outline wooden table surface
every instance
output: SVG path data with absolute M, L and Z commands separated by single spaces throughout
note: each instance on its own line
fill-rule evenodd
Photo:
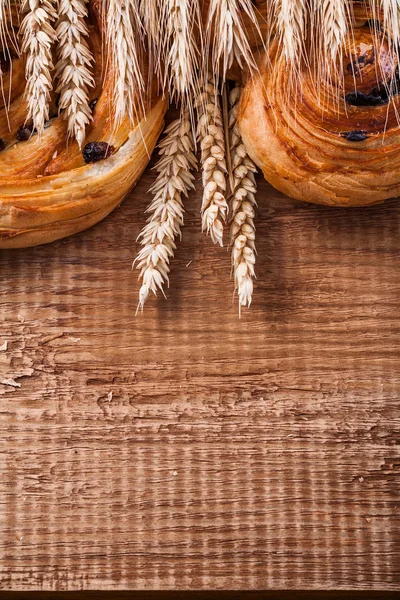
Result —
M 0 587 L 6 590 L 153 589 L 341 589 L 400 590 L 400 297 L 400 203 L 396 200 L 371 209 L 341 210 L 298 204 L 285 198 L 260 179 L 257 280 L 253 307 L 239 321 L 233 300 L 228 250 L 214 247 L 200 231 L 200 193 L 193 194 L 187 204 L 186 227 L 173 264 L 168 298 L 150 299 L 143 315 L 135 316 L 138 282 L 130 267 L 138 247 L 135 240 L 145 220 L 146 192 L 155 176 L 149 169 L 128 200 L 108 219 L 91 230 L 48 246 L 0 253 L 1 309 L 0 351 L 0 380 L 13 379 L 20 388 L 0 383 Z

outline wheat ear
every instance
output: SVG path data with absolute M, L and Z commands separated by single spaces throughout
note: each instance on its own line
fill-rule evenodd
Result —
M 300 61 L 303 53 L 303 45 L 306 29 L 307 0 L 275 0 L 278 33 L 285 57 L 291 64 L 294 69 L 298 70 Z
M 232 249 L 232 267 L 234 276 L 235 290 L 238 294 L 239 304 L 239 315 L 241 312 L 241 308 L 246 306 L 250 307 L 253 293 L 253 281 L 255 274 L 256 251 L 255 246 L 255 227 L 254 223 L 256 202 L 255 195 L 257 191 L 255 176 L 257 170 L 255 165 L 248 155 L 242 140 L 237 122 L 238 116 L 241 88 L 237 85 L 231 92 L 229 97 L 230 107 L 229 117 L 230 149 L 232 159 L 233 177 L 233 191 L 230 203 L 230 238 Z
M 58 42 L 57 51 L 58 61 L 56 65 L 55 75 L 58 81 L 57 93 L 60 93 L 59 108 L 65 110 L 64 117 L 68 122 L 68 134 L 76 139 L 78 145 L 81 149 L 85 138 L 85 129 L 91 118 L 88 93 L 89 88 L 94 86 L 94 80 L 90 70 L 93 61 L 93 57 L 86 41 L 88 30 L 84 20 L 87 15 L 87 0 L 59 0 L 58 21 L 56 32 Z
M 149 43 L 149 47 L 153 49 L 158 46 L 159 31 L 160 25 L 160 0 L 140 0 L 139 8 L 139 12 L 145 32 L 148 37 Z
M 163 80 L 163 64 L 161 58 L 161 38 L 160 34 L 161 26 L 161 11 L 160 0 L 141 0 L 139 7 L 139 11 L 144 30 L 147 36 L 147 41 L 149 61 L 149 84 L 152 84 L 153 73 L 156 73 L 160 82 Z
M 203 231 L 207 231 L 214 243 L 223 245 L 223 228 L 227 217 L 228 207 L 226 196 L 227 183 L 226 178 L 226 154 L 221 106 L 219 93 L 212 74 L 208 73 L 202 94 L 198 98 L 196 104 L 199 110 L 199 116 L 197 134 L 201 149 L 202 178 L 203 182 L 202 223 Z
M 198 72 L 200 51 L 197 39 L 200 20 L 200 11 L 199 0 L 161 0 L 161 21 L 162 29 L 165 33 L 165 38 L 162 44 L 164 59 L 167 68 L 165 73 L 164 88 L 170 90 L 170 98 L 176 102 L 181 102 L 184 109 L 192 110 L 192 99 L 199 96 Z
M 181 235 L 181 229 L 184 219 L 184 197 L 188 196 L 189 190 L 194 188 L 194 176 L 192 172 L 198 166 L 194 152 L 194 142 L 189 114 L 187 110 L 165 130 L 165 136 L 159 145 L 161 158 L 155 167 L 158 172 L 157 180 L 150 190 L 154 197 L 147 211 L 150 215 L 147 224 L 139 235 L 142 247 L 134 263 L 140 271 L 139 277 L 142 281 L 139 297 L 138 310 L 142 309 L 151 291 L 155 295 L 160 289 L 164 295 L 164 285 L 169 283 L 168 275 L 170 270 L 169 264 L 176 248 L 175 239 Z
M 206 29 L 207 51 L 211 48 L 213 72 L 219 76 L 222 82 L 225 81 L 227 72 L 232 66 L 234 60 L 236 59 L 242 69 L 246 64 L 250 72 L 255 72 L 257 68 L 248 39 L 241 15 L 241 10 L 248 16 L 255 30 L 259 33 L 260 39 L 262 38 L 257 17 L 251 0 L 210 0 Z
M 348 30 L 348 13 L 347 0 L 320 0 L 319 4 L 319 18 L 317 18 L 317 26 L 319 30 L 320 49 L 320 53 L 318 57 L 318 63 L 322 65 L 323 72 L 323 76 L 331 80 L 333 74 L 332 70 L 336 69 L 336 62 L 342 45 Z
M 33 128 L 40 137 L 43 132 L 45 123 L 49 117 L 49 104 L 52 87 L 51 73 L 54 67 L 52 60 L 52 48 L 56 35 L 53 24 L 57 17 L 56 7 L 56 0 L 26 0 L 22 9 L 27 12 L 21 24 L 22 42 L 22 50 L 27 54 L 26 65 L 26 76 L 27 82 L 25 95 L 27 102 L 27 119 L 32 121 Z
M 128 116 L 133 124 L 144 115 L 144 81 L 142 75 L 140 53 L 143 35 L 142 24 L 140 19 L 139 0 L 109 0 L 106 16 L 107 30 L 107 42 L 110 53 L 111 67 L 114 74 L 114 96 L 113 100 L 115 120 L 118 126 L 124 116 Z

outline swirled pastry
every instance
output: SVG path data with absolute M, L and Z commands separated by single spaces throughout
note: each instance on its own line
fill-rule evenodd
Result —
M 391 48 L 382 22 L 371 24 L 364 3 L 354 3 L 354 28 L 348 34 L 336 68 L 331 69 L 331 79 L 316 76 L 319 65 L 303 65 L 295 78 L 291 72 L 277 41 L 272 45 L 269 54 L 263 58 L 259 74 L 248 81 L 243 94 L 239 119 L 241 132 L 249 154 L 262 170 L 267 180 L 281 191 L 295 199 L 330 205 L 361 206 L 377 203 L 400 194 L 400 95 L 398 53 Z
M 104 27 L 98 9 L 102 2 L 90 2 L 91 11 L 88 25 L 90 29 L 88 40 L 94 59 L 94 86 L 90 93 L 90 105 L 93 119 L 87 128 L 85 146 L 81 149 L 68 134 L 66 121 L 56 106 L 56 93 L 51 98 L 49 119 L 41 136 L 37 135 L 26 120 L 25 81 L 25 56 L 18 57 L 14 52 L 2 49 L 2 71 L 12 73 L 11 77 L 3 77 L 4 87 L 0 108 L 0 248 L 25 247 L 50 242 L 90 227 L 108 215 L 124 198 L 137 181 L 145 168 L 162 129 L 167 102 L 157 97 L 156 91 L 152 92 L 144 113 L 133 123 L 127 117 L 117 122 L 114 118 L 112 69 L 104 54 Z

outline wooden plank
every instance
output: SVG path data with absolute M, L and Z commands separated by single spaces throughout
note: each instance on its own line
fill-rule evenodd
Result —
M 180 591 L 176 590 L 170 591 L 133 591 L 95 591 L 57 592 L 48 591 L 36 592 L 27 591 L 23 592 L 19 591 L 14 592 L 10 591 L 3 592 L 4 600 L 53 600 L 65 600 L 66 596 L 70 600 L 215 600 L 216 596 L 220 600 L 367 600 L 398 600 L 398 592 L 370 591 L 312 591 L 308 590 L 304 591 L 285 590 L 255 591 Z
M 399 305 L 400 204 L 395 200 L 371 209 L 335 210 L 293 203 L 260 180 L 257 280 L 253 307 L 238 320 L 236 303 L 232 303 L 229 252 L 213 246 L 200 231 L 200 193 L 193 194 L 187 204 L 186 227 L 172 267 L 169 298 L 150 299 L 143 315 L 135 317 L 138 283 L 129 267 L 137 249 L 135 240 L 145 220 L 146 192 L 155 176 L 150 169 L 127 201 L 109 219 L 87 232 L 42 248 L 0 253 L 2 280 L 0 342 L 8 341 L 7 350 L 0 352 L 0 379 L 12 379 L 22 387 L 0 386 L 0 529 L 0 585 L 3 590 L 162 589 L 303 589 L 400 590 Z

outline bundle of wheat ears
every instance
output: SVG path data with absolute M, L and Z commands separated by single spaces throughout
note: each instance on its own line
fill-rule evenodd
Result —
M 178 108 L 180 117 L 166 128 L 159 146 L 156 180 L 150 191 L 153 197 L 148 209 L 148 221 L 139 237 L 141 249 L 135 263 L 140 272 L 139 306 L 141 310 L 150 294 L 165 293 L 170 267 L 184 223 L 185 199 L 202 173 L 203 197 L 201 208 L 202 227 L 214 243 L 222 246 L 228 230 L 234 285 L 240 308 L 251 305 L 256 261 L 256 163 L 273 185 L 295 198 L 339 204 L 341 196 L 332 190 L 337 183 L 324 174 L 333 158 L 326 150 L 326 159 L 314 153 L 316 146 L 329 143 L 306 129 L 312 120 L 325 119 L 326 125 L 317 129 L 335 133 L 335 172 L 343 175 L 348 154 L 346 144 L 371 138 L 371 107 L 387 110 L 384 135 L 391 122 L 388 110 L 399 92 L 400 0 L 177 0 L 0 0 L 0 74 L 2 95 L 1 124 L 13 128 L 13 57 L 23 62 L 25 78 L 22 100 L 26 111 L 23 127 L 18 129 L 17 140 L 44 139 L 56 101 L 58 117 L 65 123 L 66 140 L 78 151 L 64 150 L 63 169 L 82 169 L 76 154 L 80 151 L 86 163 L 111 160 L 114 156 L 130 157 L 127 139 L 139 138 L 148 155 L 160 128 L 145 125 L 155 106 L 154 94 Z M 111 104 L 103 131 L 96 121 L 94 91 L 100 87 L 108 91 L 102 105 Z M 34 175 L 50 187 L 56 187 L 54 174 L 60 175 L 56 148 L 44 172 Z M 380 201 L 399 192 L 400 181 L 389 177 L 370 200 Z M 0 183 L 0 208 L 8 207 L 9 181 L 4 177 Z M 12 237 L 8 228 L 15 211 L 12 205 L 5 218 L 6 226 L 0 223 L 4 239 Z M 349 131 L 344 130 L 345 120 L 354 107 L 361 110 Z M 83 182 L 107 171 L 98 167 L 79 176 Z M 136 167 L 135 177 L 124 174 L 127 189 L 136 181 L 142 168 Z M 368 173 L 373 177 L 382 164 L 375 156 Z M 371 78 L 370 67 L 374 69 L 376 83 L 367 90 L 363 88 Z M 93 141 L 93 132 L 107 131 L 106 139 Z M 353 204 L 347 191 L 343 191 L 341 203 Z M 110 202 L 99 216 L 109 213 L 115 204 Z M 24 187 L 21 196 L 32 192 Z M 95 30 L 101 29 L 100 43 Z

